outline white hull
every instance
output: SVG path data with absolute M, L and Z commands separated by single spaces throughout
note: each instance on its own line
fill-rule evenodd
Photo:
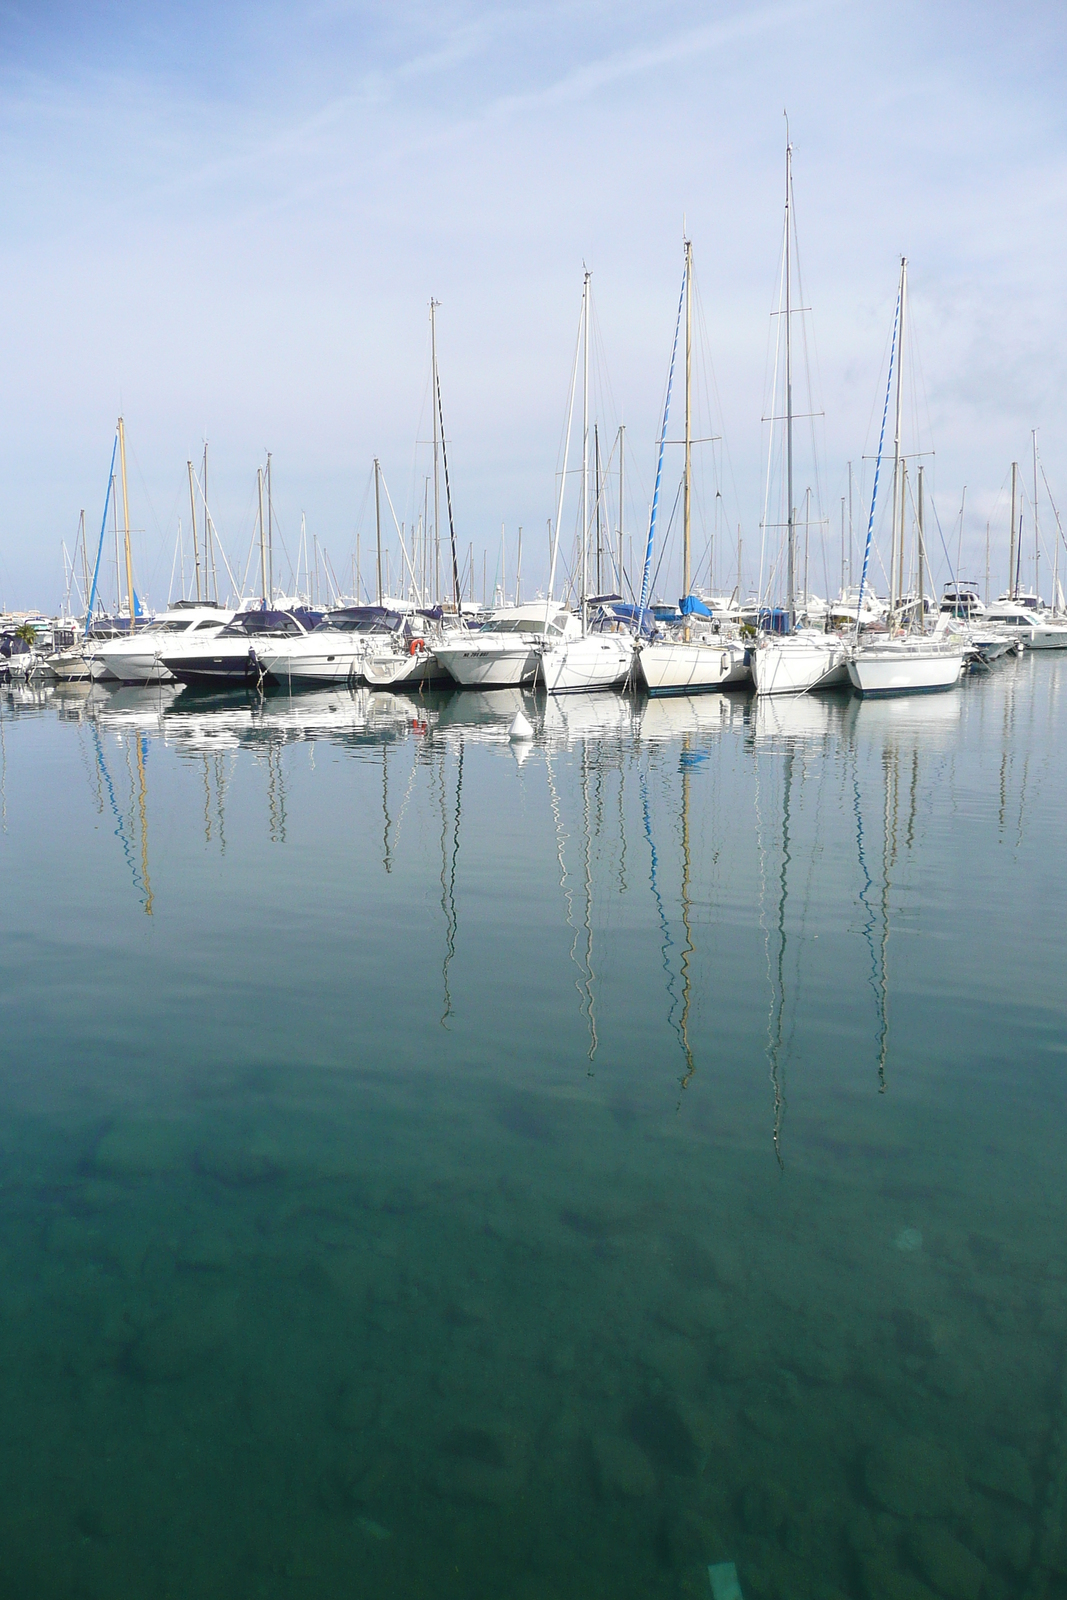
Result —
M 1029 649 L 1036 650 L 1059 649 L 1067 649 L 1067 627 L 1061 626 L 1047 626 L 1037 625 L 1030 636 L 1023 634 L 1022 641 Z
M 633 643 L 627 635 L 591 633 L 585 636 L 567 640 L 544 650 L 541 663 L 545 686 L 549 694 L 577 692 L 608 688 L 625 682 L 633 667 Z
M 479 688 L 508 688 L 532 684 L 536 679 L 540 657 L 537 645 L 527 639 L 520 642 L 514 640 L 505 645 L 494 648 L 487 640 L 480 645 L 473 640 L 462 644 L 441 646 L 436 649 L 437 660 L 461 686 Z
M 746 652 L 742 646 L 726 642 L 715 644 L 705 642 L 666 641 L 643 645 L 638 654 L 638 669 L 644 685 L 650 695 L 688 694 L 720 689 L 732 683 L 744 681 L 749 675 L 745 660 Z
M 265 646 L 256 650 L 257 658 L 264 671 L 283 684 L 291 681 L 297 683 L 353 683 L 362 676 L 364 651 L 335 651 L 331 653 L 287 653 L 273 651 Z
M 85 682 L 90 680 L 89 661 L 79 649 L 54 655 L 46 661 L 56 679 L 62 682 Z
M 751 652 L 752 672 L 758 694 L 780 694 L 801 693 L 812 689 L 842 686 L 848 682 L 846 650 L 841 643 L 828 637 L 811 639 L 794 635 L 778 639 L 764 638 Z
M 414 653 L 379 655 L 368 654 L 362 662 L 362 679 L 372 688 L 389 687 L 400 685 L 417 688 L 422 685 L 441 680 L 442 670 L 433 651 L 419 650 Z
M 173 681 L 173 676 L 155 653 L 137 656 L 124 653 L 114 657 L 94 657 L 90 664 L 90 674 L 95 681 L 115 681 L 131 684 L 145 683 L 149 684 Z
M 936 691 L 951 688 L 958 683 L 963 667 L 963 649 L 904 644 L 898 647 L 891 645 L 860 647 L 848 662 L 848 676 L 854 688 L 863 695 L 888 695 Z

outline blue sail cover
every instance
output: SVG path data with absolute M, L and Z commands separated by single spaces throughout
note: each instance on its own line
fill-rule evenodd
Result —
M 679 609 L 683 615 L 696 615 L 710 618 L 712 613 L 698 596 L 690 594 L 679 601 Z

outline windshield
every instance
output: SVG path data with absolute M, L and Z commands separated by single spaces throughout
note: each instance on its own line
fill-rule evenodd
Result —
M 186 631 L 192 627 L 192 619 L 177 619 L 160 623 L 153 631 L 166 634 L 174 634 Z
M 268 611 L 256 611 L 244 613 L 220 631 L 220 637 L 247 637 L 251 635 L 277 634 L 287 636 L 299 636 L 305 632 L 296 619 L 287 613 Z

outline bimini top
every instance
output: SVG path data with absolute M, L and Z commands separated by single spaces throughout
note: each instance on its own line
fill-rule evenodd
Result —
M 220 632 L 218 638 L 245 637 L 265 634 L 295 636 L 305 634 L 308 630 L 292 613 L 264 609 L 242 612 Z
M 351 633 L 394 632 L 402 628 L 404 620 L 399 614 L 381 606 L 344 607 L 327 614 L 314 631 L 327 631 Z

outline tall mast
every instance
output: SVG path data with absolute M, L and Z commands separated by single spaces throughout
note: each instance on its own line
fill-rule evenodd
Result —
M 191 458 L 187 463 L 190 499 L 192 536 L 194 555 L 196 597 L 198 604 L 201 600 L 201 582 L 199 548 L 197 534 L 194 485 Z
M 83 508 L 80 514 L 80 534 L 82 545 L 82 552 L 84 583 L 84 597 L 86 609 L 86 617 L 88 620 L 88 611 L 90 595 L 90 587 L 87 550 L 85 534 L 85 513 Z M 1055 594 L 1052 602 L 1055 606 Z
M 439 464 L 440 444 L 438 426 L 438 389 L 435 312 L 439 303 L 431 298 L 430 306 L 433 428 L 433 472 L 435 579 L 435 602 L 440 603 L 440 505 Z
M 583 447 L 581 515 L 582 539 L 582 586 L 581 590 L 582 630 L 584 634 L 586 622 L 586 599 L 588 587 L 589 483 L 589 302 L 591 273 L 586 271 L 584 279 L 583 302 Z
M 268 451 L 266 471 L 267 494 L 268 538 L 267 552 L 268 556 L 268 573 L 270 603 L 273 607 L 274 599 L 273 572 L 273 533 L 272 510 L 271 475 L 271 453 Z
M 901 257 L 900 293 L 900 313 L 896 381 L 894 446 L 893 515 L 890 565 L 890 625 L 899 600 L 898 571 L 898 535 L 900 545 L 899 558 L 902 564 L 902 554 L 904 515 L 904 496 L 901 469 L 901 454 L 903 387 L 902 381 L 905 319 L 906 277 L 906 257 Z
M 925 632 L 924 584 L 924 467 L 920 463 L 918 471 L 917 512 L 917 528 L 918 550 L 917 560 L 918 580 L 919 619 L 920 630 Z M 957 577 L 959 569 L 957 565 Z
M 624 538 L 624 425 L 620 424 L 619 431 L 619 499 L 618 544 L 618 566 L 617 577 L 620 594 L 623 593 Z
M 125 444 L 123 417 L 118 419 L 124 525 L 124 548 L 131 636 L 135 630 L 135 599 L 132 569 L 132 559 L 129 522 Z
M 1036 428 L 1032 431 L 1034 492 L 1033 507 L 1035 562 L 1034 572 L 1035 576 L 1034 587 L 1034 593 L 1040 600 L 1039 563 L 1040 559 L 1038 495 Z M 1053 606 L 1055 606 L 1055 596 L 1053 596 Z
M 205 600 L 209 600 L 213 593 L 216 604 L 218 600 L 218 587 L 214 553 L 211 535 L 212 531 L 208 497 L 208 444 L 205 438 L 203 455 L 202 484 L 202 494 L 204 502 Z
M 601 471 L 601 461 L 598 424 L 594 423 L 595 514 L 596 522 L 596 592 L 600 595 L 603 591 L 602 574 L 603 544 Z
M 852 568 L 853 542 L 853 486 L 852 463 L 851 460 L 848 464 L 848 583 L 851 588 L 853 575 Z
M 683 541 L 683 596 L 689 596 L 691 581 L 691 341 L 692 330 L 691 309 L 691 288 L 692 246 L 687 238 L 684 243 L 685 255 L 685 377 L 684 502 Z
M 376 563 L 377 585 L 377 603 L 380 607 L 383 601 L 382 572 L 381 522 L 380 509 L 380 468 L 378 458 L 374 458 L 375 505 L 376 527 Z
M 792 631 L 795 621 L 795 522 L 793 500 L 793 423 L 792 390 L 791 313 L 791 144 L 787 141 L 786 158 L 785 238 L 785 307 L 786 353 L 787 504 L 788 530 L 787 569 L 787 605 L 789 630 Z
M 257 468 L 258 511 L 261 577 L 261 592 L 264 608 L 267 604 L 267 578 L 265 532 L 263 501 L 263 468 Z
M 1016 515 L 1018 464 L 1013 461 L 1011 468 L 1011 514 L 1008 593 L 1011 598 L 1017 598 L 1016 561 Z

